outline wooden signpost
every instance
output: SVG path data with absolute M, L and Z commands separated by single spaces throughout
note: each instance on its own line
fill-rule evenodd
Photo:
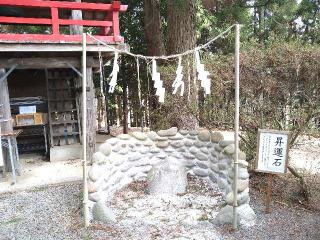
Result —
M 258 145 L 257 156 L 255 166 L 255 171 L 269 173 L 266 199 L 266 213 L 270 213 L 270 206 L 272 195 L 272 188 L 273 178 L 274 174 L 282 174 L 286 173 L 288 164 L 288 150 L 289 132 L 285 131 L 270 130 L 258 129 Z

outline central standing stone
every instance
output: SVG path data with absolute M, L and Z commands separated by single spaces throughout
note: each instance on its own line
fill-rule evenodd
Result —
M 186 191 L 187 183 L 187 174 L 185 166 L 178 161 L 173 157 L 168 157 L 153 167 L 150 171 L 147 178 L 148 188 L 148 194 L 181 194 Z

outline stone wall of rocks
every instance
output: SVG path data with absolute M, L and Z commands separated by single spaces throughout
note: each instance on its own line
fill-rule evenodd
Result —
M 108 140 L 99 147 L 99 151 L 94 154 L 93 159 L 93 164 L 88 173 L 89 179 L 89 192 L 90 208 L 92 213 L 92 217 L 101 220 L 101 216 L 97 213 L 97 209 L 111 200 L 114 193 L 118 190 L 135 180 L 145 180 L 153 165 L 157 164 L 162 161 L 178 161 L 183 164 L 187 168 L 189 172 L 207 180 L 217 183 L 223 194 L 226 204 L 217 215 L 216 220 L 220 223 L 232 223 L 233 185 L 233 160 L 235 149 L 233 141 L 225 141 L 222 134 L 218 132 L 210 132 L 206 130 L 196 131 L 177 130 L 177 128 L 171 128 L 169 129 L 146 133 L 134 132 L 129 135 L 123 134 Z M 239 218 L 240 224 L 247 226 L 254 224 L 255 219 L 255 215 L 249 204 L 250 199 L 249 194 L 249 175 L 247 169 L 248 164 L 245 159 L 246 157 L 244 153 L 239 151 L 239 181 L 238 190 Z

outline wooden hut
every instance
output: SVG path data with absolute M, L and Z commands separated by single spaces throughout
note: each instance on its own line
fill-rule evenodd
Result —
M 95 95 L 93 80 L 93 68 L 99 68 L 99 52 L 105 60 L 113 56 L 114 52 L 108 47 L 98 43 L 90 37 L 87 38 L 87 94 L 88 120 L 85 124 L 81 122 L 81 87 L 82 30 L 93 32 L 95 38 L 122 51 L 126 46 L 119 30 L 119 13 L 126 11 L 127 7 L 118 1 L 107 3 L 101 1 L 21 0 L 0 0 L 0 123 L 2 136 L 17 136 L 19 152 L 42 151 L 47 151 L 51 161 L 64 159 L 81 158 L 81 125 L 86 124 L 88 132 L 87 139 L 87 146 L 88 160 L 95 150 L 96 139 L 95 141 L 96 124 L 94 99 Z

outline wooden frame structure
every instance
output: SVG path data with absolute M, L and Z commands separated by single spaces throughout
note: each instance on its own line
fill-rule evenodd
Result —
M 15 70 L 43 69 L 44 71 L 52 69 L 72 69 L 78 76 L 76 80 L 77 97 L 76 98 L 79 103 L 79 117 L 81 128 L 85 125 L 88 131 L 86 142 L 87 159 L 90 160 L 95 150 L 95 130 L 94 105 L 95 91 L 93 81 L 93 69 L 100 67 L 99 52 L 105 60 L 112 57 L 114 53 L 113 48 L 128 51 L 128 47 L 124 42 L 124 38 L 120 36 L 119 25 L 119 13 L 127 10 L 127 6 L 122 4 L 116 0 L 110 4 L 98 3 L 89 3 L 85 0 L 80 3 L 60 0 L 26 0 L 22 1 L 10 0 L 4 0 L 0 2 L 0 7 L 20 8 L 26 9 L 25 14 L 17 16 L 0 16 L 0 24 L 17 25 L 21 24 L 51 26 L 52 30 L 52 34 L 26 34 L 0 33 L 0 67 L 5 73 L 0 79 L 7 84 L 7 79 L 11 72 Z M 77 91 L 82 87 L 82 47 L 83 34 L 74 35 L 68 35 L 60 33 L 60 26 L 69 26 L 91 26 L 100 28 L 100 32 L 94 37 L 105 43 L 112 45 L 112 48 L 97 43 L 89 37 L 87 37 L 86 53 L 86 78 L 87 86 L 86 90 L 88 111 L 88 120 L 83 124 L 81 120 L 82 112 L 82 93 Z M 84 17 L 83 19 L 68 19 L 73 11 L 80 11 Z M 9 91 L 2 89 L 5 97 L 9 100 Z M 10 104 L 6 101 L 8 116 L 11 116 L 10 108 Z
M 120 36 L 119 21 L 119 12 L 125 12 L 127 9 L 127 5 L 121 5 L 120 1 L 115 1 L 111 4 L 95 3 L 87 3 L 69 2 L 46 0 L 26 0 L 22 1 L 10 0 L 0 0 L 0 6 L 26 8 L 46 9 L 50 9 L 51 14 L 51 18 L 40 18 L 22 17 L 0 16 L 0 24 L 17 24 L 40 25 L 44 25 L 51 26 L 52 34 L 16 34 L 12 33 L 8 34 L 0 34 L 1 41 L 12 41 L 51 42 L 73 42 L 82 43 L 82 35 L 68 35 L 60 33 L 60 26 L 67 26 L 76 25 L 80 26 L 101 27 L 101 35 L 94 36 L 98 39 L 105 42 L 112 43 L 124 42 L 124 38 Z M 88 11 L 101 12 L 105 13 L 105 20 L 89 20 L 67 19 L 61 19 L 59 16 L 59 11 L 66 10 L 75 10 Z M 88 42 L 93 41 L 88 38 Z

